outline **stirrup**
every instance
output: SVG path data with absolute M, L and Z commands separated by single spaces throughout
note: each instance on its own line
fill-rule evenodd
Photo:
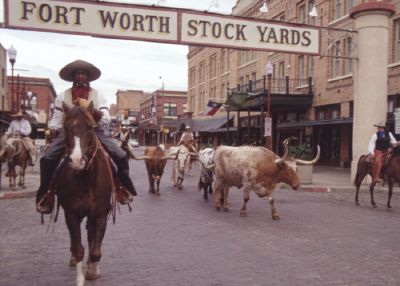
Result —
M 53 191 L 49 190 L 49 191 L 45 193 L 36 205 L 36 209 L 39 213 L 44 214 L 48 214 L 52 213 L 54 207 L 54 203 L 55 199 L 54 197 L 55 195 Z
M 131 193 L 124 187 L 123 186 L 119 186 L 117 192 L 116 190 L 117 200 L 118 202 L 123 205 L 131 203 L 133 201 L 133 197 Z

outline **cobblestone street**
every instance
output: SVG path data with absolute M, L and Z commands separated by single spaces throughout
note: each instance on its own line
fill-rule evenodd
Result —
M 227 213 L 215 211 L 212 195 L 209 202 L 204 202 L 202 194 L 196 191 L 199 169 L 198 165 L 185 180 L 181 191 L 174 189 L 170 179 L 172 162 L 168 162 L 161 184 L 161 196 L 155 196 L 148 193 L 147 177 L 143 161 L 131 161 L 131 175 L 139 194 L 133 205 L 133 211 L 129 213 L 127 207 L 122 208 L 114 226 L 110 220 L 102 248 L 101 275 L 97 281 L 87 281 L 85 285 L 131 285 L 144 286 L 167 285 L 175 286 L 242 285 L 360 285 L 400 285 L 400 193 L 395 191 L 392 200 L 393 211 L 386 210 L 387 191 L 378 191 L 376 195 L 377 208 L 372 208 L 369 202 L 369 194 L 365 186 L 360 193 L 360 208 L 354 205 L 354 190 L 334 189 L 330 192 L 311 192 L 280 189 L 275 192 L 275 205 L 282 220 L 273 222 L 267 200 L 259 199 L 252 193 L 248 207 L 248 218 L 238 216 L 242 201 L 241 193 L 234 188 L 230 193 L 231 210 Z M 75 268 L 68 267 L 69 255 L 69 238 L 61 210 L 59 222 L 49 227 L 49 220 L 47 216 L 45 225 L 40 225 L 40 217 L 34 209 L 34 197 L 0 200 L 0 285 L 58 285 L 75 285 Z M 86 248 L 86 235 L 84 231 L 83 240 Z M 85 248 L 85 262 L 88 252 Z

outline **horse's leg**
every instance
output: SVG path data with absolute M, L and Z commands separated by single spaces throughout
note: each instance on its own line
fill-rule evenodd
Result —
M 390 210 L 391 206 L 391 201 L 393 186 L 393 180 L 390 178 L 388 178 L 388 195 L 387 208 L 389 208 Z
M 23 188 L 25 188 L 25 172 L 26 164 L 25 166 L 21 166 L 19 172 L 19 181 L 18 185 Z
M 372 206 L 376 208 L 377 207 L 375 202 L 374 199 L 374 193 L 373 195 L 374 188 L 377 183 L 377 182 L 372 181 L 370 185 L 370 190 L 371 202 Z
M 71 260 L 76 260 L 76 286 L 83 286 L 84 284 L 85 278 L 83 274 L 82 262 L 84 255 L 84 249 L 81 243 L 81 235 L 80 224 L 82 219 L 73 214 L 72 212 L 65 210 L 65 218 L 67 226 L 69 231 L 71 242 Z
M 100 273 L 99 266 L 99 262 L 101 258 L 101 248 L 102 242 L 104 238 L 105 233 L 107 224 L 107 215 L 91 220 L 89 224 L 92 229 L 93 233 L 92 247 L 90 248 L 88 269 L 86 273 L 86 279 L 91 280 L 97 279 Z

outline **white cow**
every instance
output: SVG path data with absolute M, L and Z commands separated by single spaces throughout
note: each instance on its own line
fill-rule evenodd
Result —
M 188 165 L 189 164 L 190 156 L 197 156 L 197 154 L 189 152 L 187 148 L 183 145 L 179 146 L 169 148 L 169 154 L 170 156 L 178 153 L 178 159 L 173 162 L 173 166 L 171 178 L 174 184 L 174 186 L 178 188 L 178 189 L 182 189 L 182 185 L 184 178 L 185 173 L 185 169 Z

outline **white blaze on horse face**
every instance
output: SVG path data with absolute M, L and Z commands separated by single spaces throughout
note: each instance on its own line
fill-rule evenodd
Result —
M 80 144 L 80 138 L 75 136 L 74 137 L 74 147 L 70 155 L 71 161 L 72 161 L 71 165 L 73 169 L 80 170 L 81 170 L 84 168 L 85 164 L 82 159 L 82 152 Z

